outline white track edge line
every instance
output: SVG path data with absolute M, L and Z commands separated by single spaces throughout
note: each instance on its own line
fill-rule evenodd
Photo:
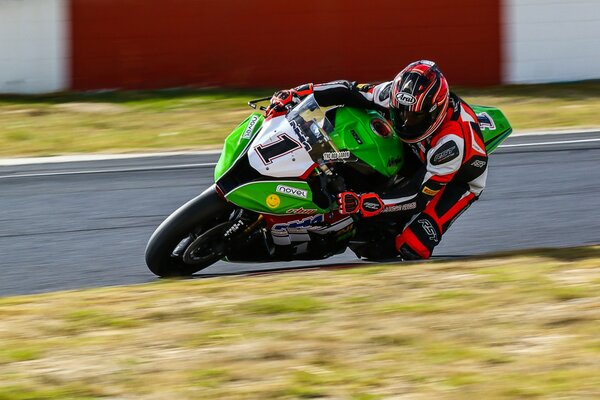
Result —
M 44 177 L 57 176 L 106 173 L 131 172 L 151 171 L 175 169 L 184 169 L 200 167 L 214 167 L 217 163 L 200 163 L 198 164 L 184 164 L 176 165 L 154 166 L 138 167 L 114 169 L 83 170 L 77 171 L 52 172 L 44 173 L 34 173 L 7 175 L 0 176 L 0 179 L 32 177 Z M 497 148 L 504 148 L 525 147 L 551 145 L 569 144 L 589 142 L 596 142 L 600 141 L 600 138 L 595 138 L 591 139 L 570 140 L 564 141 L 530 143 L 501 145 Z
M 90 161 L 100 161 L 116 159 L 127 159 L 144 158 L 165 157 L 183 155 L 201 155 L 206 154 L 215 155 L 221 153 L 222 148 L 217 149 L 194 151 L 166 152 L 152 153 L 122 154 L 98 154 L 57 156 L 43 157 L 8 158 L 0 159 L 0 166 L 35 165 L 35 164 L 56 163 L 81 162 Z M 569 130 L 545 131 L 540 130 L 532 131 L 513 132 L 510 137 L 536 136 L 549 135 L 587 133 L 600 132 L 600 128 L 589 128 L 591 129 Z

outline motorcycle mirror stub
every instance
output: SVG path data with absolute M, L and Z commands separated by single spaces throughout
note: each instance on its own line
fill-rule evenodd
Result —
M 251 100 L 247 102 L 248 106 L 254 109 L 258 108 L 257 107 L 257 103 L 265 101 L 269 101 L 271 98 L 271 96 L 267 96 L 262 98 Z M 268 108 L 261 105 L 260 110 L 264 111 Z

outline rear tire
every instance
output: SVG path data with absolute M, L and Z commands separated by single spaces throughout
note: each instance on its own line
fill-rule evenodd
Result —
M 146 247 L 145 256 L 146 263 L 151 272 L 160 277 L 179 276 L 188 276 L 207 267 L 220 259 L 218 258 L 207 258 L 205 263 L 191 265 L 184 263 L 181 256 L 177 257 L 172 254 L 176 246 L 193 232 L 203 232 L 228 219 L 233 207 L 218 195 L 214 185 L 195 198 L 189 201 L 174 212 L 164 221 L 160 225 L 151 236 Z

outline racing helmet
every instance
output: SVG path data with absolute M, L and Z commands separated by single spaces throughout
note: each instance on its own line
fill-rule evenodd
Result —
M 396 76 L 393 82 L 389 110 L 392 124 L 397 135 L 406 143 L 416 143 L 429 137 L 441 124 L 445 116 L 449 98 L 449 87 L 447 81 L 434 62 L 426 60 L 420 60 L 410 64 Z

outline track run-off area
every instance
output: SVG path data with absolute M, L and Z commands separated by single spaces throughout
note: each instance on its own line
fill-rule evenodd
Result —
M 89 156 L 73 161 L 68 157 L 39 160 L 0 160 L 0 297 L 60 290 L 151 282 L 157 279 L 145 266 L 144 251 L 147 240 L 156 227 L 174 210 L 212 184 L 213 169 L 219 156 L 217 152 L 132 156 Z M 452 226 L 434 253 L 435 258 L 450 258 L 532 248 L 577 246 L 600 243 L 600 130 L 562 134 L 513 135 L 491 155 L 487 187 L 480 199 Z M 220 262 L 202 271 L 199 277 L 270 270 L 361 263 L 350 251 L 326 260 L 263 264 L 240 264 Z

